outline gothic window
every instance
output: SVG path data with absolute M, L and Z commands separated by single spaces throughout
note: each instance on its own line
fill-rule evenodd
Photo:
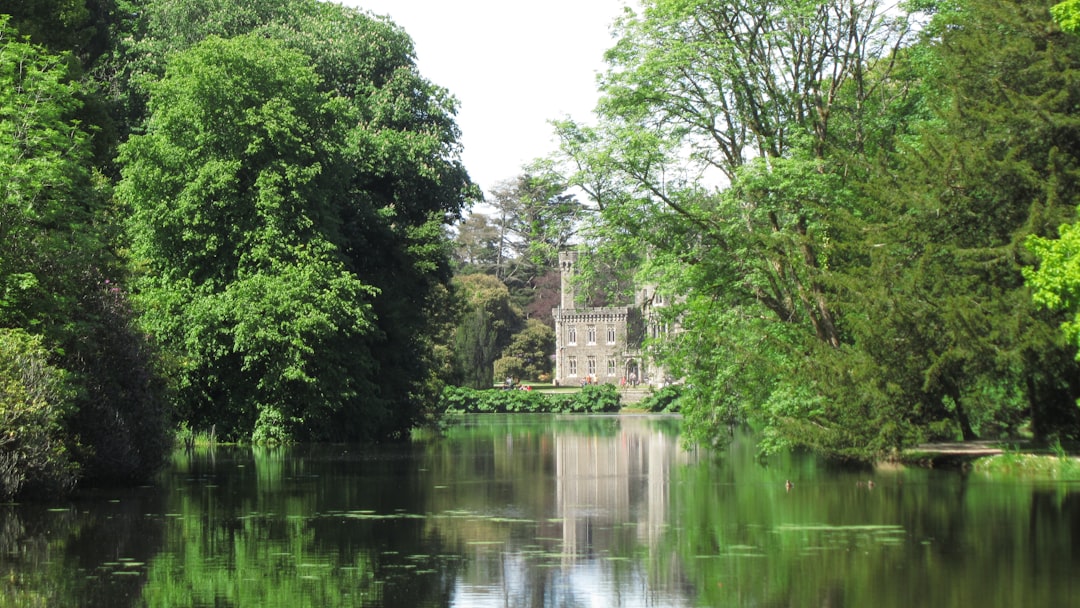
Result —
M 610 357 L 607 361 L 607 376 L 616 376 L 616 360 Z
M 596 361 L 595 357 L 588 357 L 587 362 L 587 374 L 593 377 L 596 373 Z
M 654 292 L 654 300 L 655 304 L 660 305 L 664 304 L 664 299 L 662 294 L 659 292 Z
M 596 326 L 588 326 L 587 331 L 587 344 L 592 345 L 596 344 Z
M 576 357 L 568 357 L 568 376 L 577 376 L 577 362 Z
M 607 344 L 614 344 L 616 341 L 616 331 L 614 325 L 607 325 Z
M 576 345 L 576 327 L 572 325 L 568 327 L 567 341 L 569 345 Z

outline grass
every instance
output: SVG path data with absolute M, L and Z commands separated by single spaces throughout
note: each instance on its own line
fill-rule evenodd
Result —
M 1040 454 L 1011 450 L 1002 454 L 980 458 L 972 462 L 972 471 L 991 478 L 1036 480 L 1043 481 L 1080 481 L 1080 458 L 1068 454 L 1058 443 L 1052 449 L 1053 454 Z
M 191 429 L 186 423 L 182 423 L 176 430 L 174 437 L 176 445 L 190 449 L 197 447 L 210 447 L 218 444 L 215 428 L 197 431 Z

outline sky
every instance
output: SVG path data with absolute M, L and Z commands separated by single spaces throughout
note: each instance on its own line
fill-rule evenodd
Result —
M 457 118 L 463 146 L 462 159 L 473 181 L 488 193 L 500 182 L 516 177 L 527 162 L 555 151 L 557 146 L 549 120 L 569 117 L 588 123 L 597 100 L 596 75 L 604 69 L 603 53 L 615 43 L 609 30 L 627 0 L 344 0 L 345 4 L 388 16 L 411 36 L 415 44 L 419 72 L 428 80 L 449 90 L 460 102 Z

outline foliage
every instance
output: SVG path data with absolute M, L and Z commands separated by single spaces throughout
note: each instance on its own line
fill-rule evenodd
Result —
M 115 278 L 124 274 L 112 251 L 118 232 L 108 182 L 90 167 L 90 138 L 74 115 L 81 108 L 79 98 L 87 87 L 70 79 L 70 58 L 24 42 L 0 18 L 0 327 L 20 328 L 39 336 L 49 364 L 61 369 L 68 387 L 63 403 L 52 404 L 63 412 L 63 457 L 78 463 L 80 480 L 144 480 L 156 471 L 168 446 L 168 394 L 161 378 L 155 351 L 132 323 L 134 314 Z M 71 486 L 70 479 L 51 485 L 60 491 Z M 61 450 L 50 441 L 42 441 L 42 449 Z
M 494 276 L 481 274 L 456 276 L 453 282 L 464 303 L 465 310 L 456 329 L 454 347 L 458 366 L 464 385 L 477 389 L 490 388 L 494 382 L 494 363 L 510 342 L 511 337 L 521 324 L 521 314 L 511 303 L 508 288 Z
M 640 408 L 652 412 L 678 412 L 680 409 L 680 399 L 685 391 L 684 387 L 680 385 L 668 385 L 658 391 L 651 393 L 636 406 Z
M 164 365 L 157 347 L 137 326 L 137 318 L 127 295 L 119 285 L 94 273 L 86 273 L 80 282 L 79 314 L 73 317 L 82 327 L 65 360 L 77 381 L 78 392 L 73 400 L 74 407 L 65 420 L 67 432 L 78 440 L 72 452 L 81 465 L 82 478 L 93 483 L 137 483 L 147 480 L 158 471 L 172 447 L 172 389 L 165 380 Z
M 1076 43 L 1051 26 L 1046 3 L 910 3 L 933 14 L 919 37 L 911 16 L 878 3 L 705 0 L 652 0 L 618 22 L 595 127 L 561 122 L 562 163 L 553 166 L 567 182 L 587 192 L 600 213 L 586 235 L 598 256 L 621 261 L 645 249 L 637 279 L 663 285 L 683 296 L 665 312 L 685 330 L 672 340 L 653 346 L 663 365 L 688 385 L 681 402 L 689 437 L 705 443 L 723 443 L 732 424 L 746 420 L 763 431 L 767 450 L 804 446 L 837 457 L 868 461 L 924 439 L 1008 435 L 1029 421 L 1036 434 L 1072 436 L 1079 430 L 1074 350 L 1053 335 L 1053 317 L 1034 309 L 1020 279 L 1029 260 L 1021 245 L 1030 234 L 1046 236 L 1074 214 Z
M 103 249 L 95 229 L 87 191 L 92 190 L 88 166 L 88 136 L 71 116 L 79 107 L 77 96 L 83 87 L 70 80 L 65 59 L 18 39 L 18 33 L 6 25 L 9 18 L 0 15 L 0 206 L 0 325 L 56 332 L 66 323 L 72 296 L 66 292 L 72 276 Z
M 143 324 L 181 358 L 181 395 L 194 422 L 219 417 L 228 436 L 252 428 L 264 409 L 284 413 L 298 435 L 328 435 L 333 412 L 341 412 L 358 389 L 367 352 L 362 348 L 342 349 L 372 330 L 369 299 L 375 291 L 349 272 L 329 238 L 338 230 L 329 191 L 345 177 L 338 174 L 343 134 L 334 126 L 342 111 L 339 100 L 318 91 L 318 79 L 304 56 L 272 40 L 243 36 L 226 41 L 212 38 L 172 58 L 168 76 L 152 89 L 150 129 L 122 146 L 124 171 L 117 193 L 131 208 L 132 253 L 145 268 L 137 283 L 137 299 L 144 310 Z
M 495 377 L 500 378 L 506 375 L 536 380 L 552 371 L 552 362 L 550 356 L 555 350 L 555 337 L 554 332 L 549 326 L 537 319 L 531 318 L 525 321 L 525 327 L 512 336 L 509 343 L 503 350 L 503 359 L 511 358 L 515 360 L 517 367 L 509 374 L 510 370 L 500 371 L 496 369 Z
M 33 493 L 52 494 L 65 492 L 75 485 L 78 468 L 72 461 L 66 447 L 61 422 L 70 401 L 68 380 L 64 371 L 49 365 L 41 336 L 32 336 L 20 330 L 0 329 L 0 438 L 0 500 L 9 500 L 21 494 Z
M 972 472 L 994 480 L 1016 480 L 1075 481 L 1080 480 L 1080 461 L 1073 457 L 1027 454 L 1016 452 L 1008 452 L 1004 454 L 979 458 L 971 465 Z
M 1080 34 L 1080 3 L 1076 0 L 1066 0 L 1051 7 L 1051 12 L 1056 22 L 1060 25 L 1063 30 L 1072 34 Z
M 534 380 L 536 379 L 527 375 L 525 369 L 524 362 L 520 357 L 504 355 L 494 361 L 493 368 L 493 378 L 509 378 L 518 379 L 522 378 Z
M 617 390 L 613 385 L 589 385 L 577 392 L 566 394 L 545 394 L 538 391 L 494 389 L 478 390 L 465 387 L 445 387 L 440 401 L 440 409 L 449 413 L 586 413 L 617 412 L 621 406 L 621 400 Z
M 919 407 L 908 415 L 913 422 L 932 432 L 931 419 L 953 419 L 954 429 L 946 438 L 996 434 L 1001 427 L 1015 429 L 1017 401 L 1039 438 L 1080 433 L 1076 400 L 1080 393 L 1072 350 L 1054 330 L 1061 320 L 1036 309 L 1022 281 L 1024 267 L 1032 262 L 1022 245 L 1034 235 L 1047 236 L 1075 215 L 1077 128 L 1073 109 L 1080 92 L 1075 78 L 1080 52 L 1075 40 L 1052 27 L 1046 4 L 1004 1 L 972 5 L 946 16 L 938 38 L 927 42 L 936 63 L 924 73 L 925 86 L 942 92 L 927 106 L 933 117 L 917 133 L 918 138 L 890 158 L 891 166 L 876 177 L 869 189 L 879 203 L 877 221 L 867 231 L 880 247 L 868 249 L 870 262 L 859 283 L 864 297 L 853 304 L 865 314 L 851 317 L 853 329 L 884 370 L 907 368 L 908 378 L 893 376 L 899 398 Z
M 180 399 L 193 423 L 204 427 L 217 419 L 228 436 L 251 432 L 263 408 L 281 414 L 287 433 L 294 438 L 369 439 L 400 435 L 420 420 L 451 373 L 445 346 L 450 326 L 448 246 L 444 229 L 474 192 L 459 159 L 454 99 L 416 73 L 411 40 L 395 25 L 343 6 L 306 0 L 263 0 L 241 6 L 186 0 L 180 2 L 150 1 L 136 34 L 124 48 L 121 70 L 132 89 L 122 103 L 134 121 L 148 116 L 146 134 L 133 137 L 124 148 L 121 194 L 133 207 L 133 251 L 143 272 L 136 292 L 147 312 L 148 325 L 175 356 L 184 374 Z M 151 218 L 163 202 L 169 223 L 157 226 Z M 212 60 L 219 49 L 230 65 Z M 224 417 L 212 403 L 227 402 Z

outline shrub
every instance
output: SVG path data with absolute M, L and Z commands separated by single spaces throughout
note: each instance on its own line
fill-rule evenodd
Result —
M 153 344 L 134 325 L 135 314 L 123 289 L 94 272 L 88 272 L 82 278 L 77 337 L 66 348 L 65 366 L 72 374 L 71 384 L 77 389 L 71 410 L 64 422 L 70 436 L 78 438 L 78 444 L 71 446 L 73 458 L 80 464 L 82 478 L 91 483 L 132 483 L 146 480 L 159 470 L 173 444 L 169 390 L 157 367 L 160 356 Z
M 610 384 L 601 384 L 599 385 L 589 385 L 582 388 L 580 392 L 574 394 L 571 404 L 574 412 L 614 412 L 619 410 L 621 406 L 621 397 L 615 386 Z
M 252 435 L 252 442 L 258 445 L 276 445 L 289 442 L 291 435 L 287 426 L 285 416 L 277 409 L 273 407 L 262 407 Z
M 682 387 L 674 385 L 669 385 L 651 394 L 640 402 L 639 407 L 651 412 L 677 412 L 680 408 L 679 400 L 682 395 Z
M 505 356 L 498 359 L 494 362 L 494 377 L 497 379 L 508 378 L 522 378 L 527 377 L 524 362 L 521 358 L 512 356 Z
M 65 372 L 48 364 L 46 351 L 42 346 L 40 337 L 32 336 L 21 330 L 0 329 L 0 437 L 0 499 L 6 500 L 21 494 L 63 493 L 71 489 L 77 480 L 77 468 L 70 460 L 64 446 L 60 422 L 70 395 Z
M 584 387 L 578 393 L 549 395 L 536 391 L 492 389 L 482 391 L 464 387 L 447 387 L 443 390 L 439 408 L 448 413 L 562 413 L 615 412 L 621 408 L 620 396 L 614 385 L 593 385 Z

